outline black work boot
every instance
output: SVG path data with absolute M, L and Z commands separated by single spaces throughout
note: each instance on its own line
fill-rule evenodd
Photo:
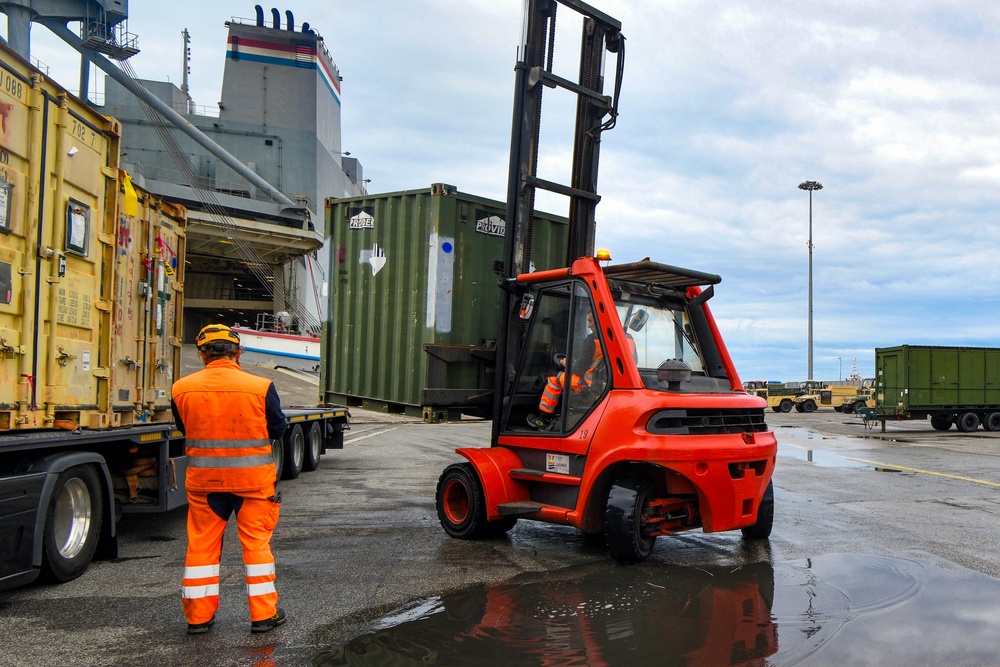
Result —
M 286 619 L 285 613 L 282 608 L 277 608 L 276 613 L 271 617 L 267 619 L 258 621 L 253 621 L 251 627 L 251 633 L 261 633 L 268 632 L 285 623 Z
M 197 624 L 188 623 L 187 633 L 192 635 L 197 634 L 201 634 L 209 632 L 210 627 L 215 623 L 215 615 L 209 621 Z

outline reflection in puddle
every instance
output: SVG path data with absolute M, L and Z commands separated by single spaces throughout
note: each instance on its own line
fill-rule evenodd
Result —
M 791 665 L 891 665 L 996 664 L 996 637 L 1000 631 L 1000 582 L 923 553 L 912 553 L 902 557 L 834 555 L 781 564 L 759 563 L 734 567 L 632 566 L 600 565 L 559 573 L 559 579 L 488 586 L 418 602 L 382 619 L 373 631 L 312 659 L 312 665 L 607 665 L 768 666 Z

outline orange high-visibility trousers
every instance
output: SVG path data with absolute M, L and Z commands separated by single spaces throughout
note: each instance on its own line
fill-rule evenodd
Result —
M 188 546 L 182 584 L 182 602 L 188 624 L 206 623 L 214 617 L 219 605 L 219 580 L 221 553 L 223 537 L 230 515 L 235 512 L 239 539 L 242 545 L 245 576 L 251 621 L 265 620 L 275 615 L 278 596 L 275 585 L 275 562 L 270 547 L 270 541 L 279 516 L 280 504 L 274 498 L 274 486 L 261 490 L 242 493 L 214 492 L 205 494 L 188 492 L 189 507 L 187 521 Z
M 539 410 L 546 415 L 553 415 L 557 407 L 559 399 L 564 390 L 566 373 L 563 371 L 554 376 L 547 377 L 547 382 L 539 402 Z M 584 385 L 581 381 L 580 377 L 574 374 L 571 378 L 570 386 L 572 391 L 579 391 Z

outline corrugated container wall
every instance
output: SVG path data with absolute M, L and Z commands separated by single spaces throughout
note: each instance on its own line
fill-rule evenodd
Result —
M 119 123 L 96 113 L 4 47 L 0 47 L 0 115 L 3 121 L 0 139 L 0 430 L 42 428 L 104 428 L 123 422 L 118 390 L 141 387 L 143 381 L 119 374 L 121 355 L 117 341 L 144 335 L 123 325 L 115 310 L 119 271 L 126 269 L 119 257 L 122 228 L 119 223 Z M 137 281 L 156 261 L 151 256 L 129 276 L 124 281 Z
M 331 237 L 329 320 L 324 326 L 320 387 L 322 400 L 399 409 L 421 406 L 421 391 L 427 386 L 425 345 L 479 346 L 496 340 L 500 292 L 492 264 L 504 256 L 505 203 L 460 193 L 451 185 L 434 184 L 431 188 L 345 199 L 329 199 L 326 203 L 327 234 Z M 537 271 L 564 265 L 568 221 L 557 216 L 536 212 L 531 255 Z M 445 385 L 452 388 L 475 387 L 480 380 L 476 368 L 467 364 L 449 367 Z
M 880 403 L 887 408 L 900 408 L 905 410 L 934 409 L 954 407 L 990 407 L 1000 405 L 1000 348 L 924 346 L 903 345 L 889 348 L 876 348 L 875 353 L 876 359 L 877 387 L 881 394 Z

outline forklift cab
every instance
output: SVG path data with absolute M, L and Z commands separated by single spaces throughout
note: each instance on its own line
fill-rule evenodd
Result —
M 526 421 L 529 415 L 538 413 L 542 395 L 548 385 L 557 387 L 560 394 L 551 425 L 544 433 L 549 435 L 570 433 L 601 400 L 609 388 L 609 371 L 605 343 L 597 330 L 597 314 L 590 292 L 581 281 L 568 280 L 528 291 L 522 298 L 521 317 L 527 326 L 518 372 L 515 378 L 512 394 L 506 399 L 504 431 L 536 431 Z
M 586 280 L 569 279 L 528 284 L 521 298 L 520 317 L 525 328 L 514 381 L 505 400 L 502 433 L 533 431 L 540 435 L 569 435 L 597 408 L 612 388 L 641 389 L 675 393 L 727 393 L 733 390 L 701 306 L 711 292 L 689 298 L 684 289 L 640 289 L 625 281 L 607 280 L 612 304 L 601 303 L 601 289 L 593 293 Z M 539 413 L 547 384 L 551 395 L 554 386 L 559 398 L 550 426 L 540 430 L 528 424 L 528 416 Z M 625 345 L 614 343 L 624 339 Z

